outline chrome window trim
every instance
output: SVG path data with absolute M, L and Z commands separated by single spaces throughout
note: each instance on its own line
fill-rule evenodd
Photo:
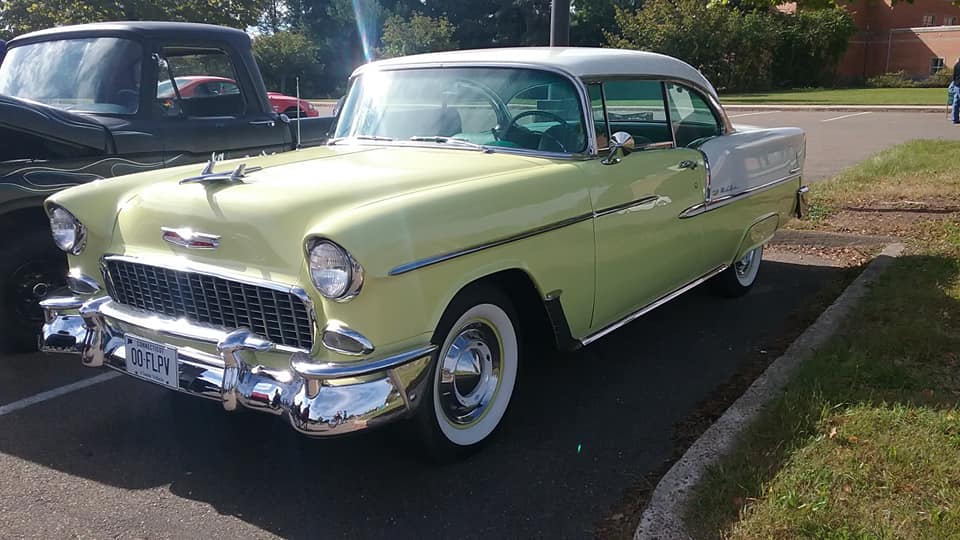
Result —
M 126 255 L 106 254 L 101 257 L 100 264 L 109 293 L 113 299 L 115 287 L 112 282 L 112 277 L 107 270 L 106 262 L 115 261 L 154 266 L 176 271 L 190 272 L 233 281 L 249 285 L 268 288 L 276 291 L 294 295 L 304 303 L 310 322 L 313 352 L 319 347 L 319 332 L 314 304 L 306 290 L 298 286 L 253 277 L 226 271 L 214 266 L 194 262 L 183 259 L 171 259 L 151 257 L 135 257 Z M 303 351 L 303 349 L 277 345 L 277 350 Z
M 582 345 L 586 346 L 624 326 L 675 298 L 680 295 L 694 288 L 727 269 L 728 265 L 722 265 L 709 272 L 674 291 L 662 297 L 617 321 L 614 322 L 587 336 L 580 340 Z
M 502 147 L 483 147 L 485 151 L 498 152 L 556 159 L 579 160 L 593 159 L 598 156 L 596 135 L 591 115 L 586 115 L 591 102 L 583 79 L 574 75 L 565 69 L 526 62 L 507 62 L 438 62 L 416 63 L 386 66 L 367 69 L 350 77 L 347 88 L 351 88 L 356 79 L 366 73 L 374 71 L 401 71 L 423 69 L 480 68 L 507 68 L 526 69 L 554 73 L 568 80 L 573 86 L 577 94 L 580 106 L 580 114 L 587 139 L 586 149 L 577 153 L 560 153 Z M 430 145 L 431 148 L 459 148 L 451 146 Z M 382 145 L 387 141 L 361 141 L 365 143 L 377 143 Z
M 794 173 L 782 178 L 767 183 L 762 185 L 753 187 L 737 193 L 724 196 L 717 199 L 705 201 L 684 210 L 679 216 L 682 219 L 693 217 L 725 206 L 746 196 L 756 194 L 771 189 L 789 181 L 800 178 L 800 174 Z
M 718 100 L 709 90 L 695 81 L 666 76 L 659 76 L 651 74 L 638 74 L 634 75 L 622 74 L 592 74 L 581 77 L 586 83 L 595 82 L 602 82 L 608 80 L 656 80 L 665 83 L 670 82 L 684 85 L 699 91 L 707 101 L 714 114 L 720 118 L 723 129 L 722 135 L 730 134 L 736 131 Z

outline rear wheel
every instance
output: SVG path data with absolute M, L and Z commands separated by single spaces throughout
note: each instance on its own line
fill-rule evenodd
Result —
M 516 383 L 520 348 L 516 313 L 508 298 L 499 290 L 487 287 L 477 287 L 460 295 L 451 303 L 438 326 L 434 339 L 440 350 L 432 366 L 431 385 L 417 412 L 417 421 L 426 450 L 434 460 L 449 461 L 467 454 L 482 445 L 500 424 L 506 412 Z
M 758 275 L 763 253 L 763 245 L 747 252 L 737 261 L 714 279 L 715 290 L 724 296 L 737 297 L 746 294 L 752 287 Z
M 54 245 L 49 232 L 44 230 L 30 230 L 17 237 L 9 244 L 0 249 L 0 348 L 7 352 L 26 352 L 36 350 L 38 337 L 42 324 L 42 312 L 38 303 L 46 294 L 65 284 L 67 269 L 65 255 Z

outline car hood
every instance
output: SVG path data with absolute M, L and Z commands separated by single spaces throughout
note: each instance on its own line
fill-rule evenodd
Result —
M 200 165 L 121 177 L 81 186 L 57 194 L 49 200 L 66 207 L 88 226 L 90 249 L 100 248 L 103 252 L 143 256 L 185 257 L 196 262 L 207 263 L 282 281 L 295 281 L 303 264 L 303 242 L 306 235 L 334 236 L 337 217 L 359 208 L 403 196 L 413 196 L 444 185 L 471 181 L 546 164 L 546 159 L 443 148 L 331 146 L 244 160 L 247 168 L 260 167 L 237 183 L 221 182 L 180 184 L 180 180 L 200 174 Z M 217 250 L 191 250 L 161 240 L 162 227 L 184 229 L 220 236 Z M 226 171 L 238 165 L 241 160 L 216 163 L 216 171 Z
M 106 126 L 100 122 L 95 117 L 73 113 L 39 103 L 10 96 L 0 95 L 0 131 L 14 138 L 17 132 L 33 135 L 38 143 L 36 148 L 24 148 L 20 145 L 0 144 L 0 162 L 12 160 L 49 160 L 48 156 L 44 155 L 43 141 L 50 140 L 90 150 L 86 153 L 102 154 L 110 151 L 110 137 Z

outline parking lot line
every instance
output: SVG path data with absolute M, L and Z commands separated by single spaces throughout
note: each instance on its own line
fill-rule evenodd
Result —
M 107 381 L 120 376 L 120 373 L 109 372 L 79 381 L 47 391 L 0 406 L 0 416 L 12 413 L 18 410 L 88 387 Z
M 829 122 L 842 119 L 863 115 L 872 114 L 872 111 L 853 113 L 836 117 L 831 118 L 822 120 L 821 122 Z
M 742 113 L 740 114 L 728 115 L 728 118 L 733 118 L 758 115 L 762 115 L 778 113 L 782 111 L 763 111 L 761 112 Z

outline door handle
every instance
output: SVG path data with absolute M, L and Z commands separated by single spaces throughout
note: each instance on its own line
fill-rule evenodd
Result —
M 274 127 L 275 125 L 275 120 L 265 120 L 263 121 L 251 121 L 250 120 L 249 125 L 257 126 L 261 126 Z
M 698 167 L 697 161 L 687 160 L 683 160 L 677 165 L 681 169 L 688 169 L 692 170 Z

